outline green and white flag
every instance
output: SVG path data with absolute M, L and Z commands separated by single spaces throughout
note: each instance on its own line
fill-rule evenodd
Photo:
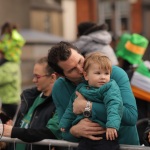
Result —
M 150 99 L 150 67 L 149 69 L 150 65 L 150 62 L 146 61 L 147 62 L 142 62 L 136 70 L 133 75 L 131 80 L 131 84 L 134 95 L 138 97 L 139 98 L 144 98 L 144 99 L 149 101 Z

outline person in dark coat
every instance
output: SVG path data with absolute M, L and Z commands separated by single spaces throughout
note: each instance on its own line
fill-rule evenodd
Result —
M 34 65 L 33 74 L 33 83 L 35 83 L 36 87 L 29 89 L 24 90 L 22 94 L 21 95 L 21 103 L 20 107 L 14 126 L 6 125 L 5 123 L 4 127 L 4 131 L 3 136 L 14 138 L 17 138 L 25 142 L 31 143 L 32 142 L 36 142 L 40 141 L 44 139 L 60 139 L 61 137 L 61 133 L 58 126 L 58 120 L 57 113 L 55 113 L 55 107 L 51 94 L 52 88 L 54 83 L 57 78 L 57 76 L 51 67 L 48 66 L 47 61 L 47 57 L 44 57 L 37 61 L 38 62 Z M 27 144 L 23 144 L 17 143 L 16 146 L 15 150 L 31 150 L 29 149 L 36 150 L 48 150 L 50 146 L 44 146 Z

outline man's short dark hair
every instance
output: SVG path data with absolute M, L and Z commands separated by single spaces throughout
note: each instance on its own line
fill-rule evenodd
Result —
M 68 60 L 68 59 L 71 55 L 71 49 L 78 51 L 78 48 L 71 44 L 72 43 L 61 41 L 62 42 L 58 43 L 51 48 L 48 53 L 48 65 L 54 69 L 58 74 L 63 75 L 64 75 L 63 70 L 60 66 L 59 68 L 58 62 L 60 61 L 64 61 Z

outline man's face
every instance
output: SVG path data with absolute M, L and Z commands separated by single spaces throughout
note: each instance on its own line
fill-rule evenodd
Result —
M 67 59 L 69 60 L 63 61 L 59 61 L 58 65 L 63 69 L 64 76 L 68 79 L 76 84 L 80 83 L 82 79 L 83 73 L 84 57 L 76 51 L 72 49 L 71 50 L 71 56 Z
M 33 71 L 33 76 L 34 74 L 33 80 L 33 84 L 34 82 L 37 87 L 37 90 L 40 91 L 44 92 L 48 91 L 50 86 L 51 80 L 51 76 L 47 76 L 49 75 L 47 74 L 45 69 L 47 64 L 46 63 L 44 64 L 35 64 Z

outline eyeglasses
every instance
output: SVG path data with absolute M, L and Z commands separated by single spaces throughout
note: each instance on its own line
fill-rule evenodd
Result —
M 33 75 L 33 78 L 37 79 L 37 80 L 43 77 L 47 76 L 49 75 L 35 75 L 37 74 Z

